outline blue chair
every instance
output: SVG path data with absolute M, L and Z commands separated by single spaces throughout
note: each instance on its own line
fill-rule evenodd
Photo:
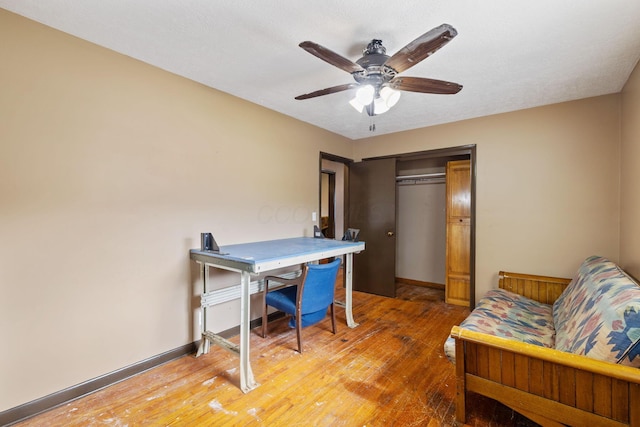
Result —
M 292 279 L 287 279 L 275 276 L 268 276 L 264 278 L 262 330 L 262 338 L 266 337 L 267 329 L 267 306 L 271 306 L 283 312 L 292 316 L 289 322 L 290 327 L 295 327 L 297 332 L 298 352 L 302 354 L 301 328 L 317 323 L 324 319 L 327 313 L 327 309 L 331 307 L 332 331 L 336 333 L 334 302 L 335 285 L 337 274 L 341 261 L 338 257 L 334 262 L 326 264 L 308 264 L 303 267 L 303 272 L 299 277 Z M 268 287 L 270 281 L 282 283 L 288 286 L 270 291 Z

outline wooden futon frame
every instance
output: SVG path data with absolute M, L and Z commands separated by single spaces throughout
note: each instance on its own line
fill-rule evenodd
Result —
M 466 392 L 474 392 L 496 400 L 543 426 L 640 426 L 640 369 L 602 361 L 553 349 L 467 330 L 454 326 L 450 334 L 455 340 L 457 389 L 456 418 L 461 424 L 466 421 Z M 515 273 L 499 272 L 499 287 L 547 304 L 552 304 L 569 283 L 570 279 L 557 278 Z

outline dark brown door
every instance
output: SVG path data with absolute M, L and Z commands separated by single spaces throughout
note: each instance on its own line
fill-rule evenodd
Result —
M 350 168 L 349 181 L 349 216 L 347 227 L 360 229 L 359 240 L 365 241 L 365 251 L 354 257 L 353 283 L 356 290 L 395 298 L 396 205 L 396 159 L 378 159 L 352 164 Z

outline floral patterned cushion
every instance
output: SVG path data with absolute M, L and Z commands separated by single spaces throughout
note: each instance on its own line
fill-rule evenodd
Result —
M 614 263 L 602 257 L 594 256 L 586 259 L 571 282 L 553 306 L 553 314 L 556 331 L 556 349 L 583 355 L 597 359 L 631 366 L 640 367 L 640 286 L 628 276 Z
M 480 301 L 468 317 L 460 324 L 461 328 L 547 347 L 554 347 L 555 332 L 553 322 L 552 306 L 544 304 L 514 293 L 501 289 L 492 289 Z M 450 337 L 445 344 L 445 353 L 449 360 L 454 361 L 455 355 L 455 340 Z

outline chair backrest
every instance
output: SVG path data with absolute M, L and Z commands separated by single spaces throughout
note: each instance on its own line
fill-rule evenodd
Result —
M 307 274 L 304 283 L 302 295 L 302 314 L 316 312 L 327 307 L 333 302 L 335 289 L 335 284 L 338 270 L 341 262 L 340 257 L 332 262 L 325 264 L 311 264 L 307 265 Z

